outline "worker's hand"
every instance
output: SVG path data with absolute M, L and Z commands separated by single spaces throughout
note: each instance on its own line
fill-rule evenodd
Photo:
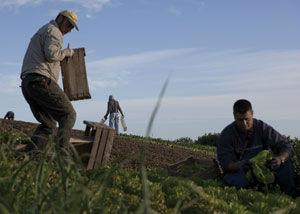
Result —
M 104 119 L 107 120 L 107 116 L 104 116 Z
M 74 50 L 69 48 L 67 48 L 63 50 L 63 55 L 64 53 L 65 57 L 72 57 L 74 53 Z
M 274 157 L 270 162 L 269 165 L 272 170 L 276 170 L 281 166 L 282 162 L 279 156 L 276 156 L 278 157 Z
M 242 161 L 238 161 L 237 164 L 238 169 L 241 170 L 246 171 L 251 168 L 251 162 L 248 160 L 240 160 Z
M 122 118 L 124 118 L 125 117 L 123 113 Z

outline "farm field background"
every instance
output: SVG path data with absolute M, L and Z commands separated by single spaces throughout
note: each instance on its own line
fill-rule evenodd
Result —
M 44 154 L 26 155 L 17 153 L 14 149 L 16 145 L 27 141 L 37 124 L 20 121 L 14 121 L 0 120 L 0 213 L 299 213 L 299 201 L 281 193 L 277 187 L 259 190 L 238 190 L 223 185 L 212 159 L 215 158 L 215 148 L 212 144 L 217 134 L 210 134 L 200 137 L 194 142 L 187 138 L 181 138 L 175 141 L 166 141 L 162 139 L 145 138 L 138 136 L 121 135 L 115 136 L 109 166 L 93 170 L 86 171 L 78 158 L 73 161 L 67 160 L 59 155 L 59 153 L 52 142 Z M 184 159 L 192 155 L 200 161 L 195 164 L 189 165 L 181 169 L 179 173 L 175 175 L 168 174 L 167 167 L 171 164 Z M 293 139 L 295 143 L 295 156 L 293 160 L 298 171 L 299 162 L 298 157 L 299 151 L 299 139 Z M 73 135 L 81 135 L 84 131 L 78 130 L 73 130 Z M 146 156 L 141 157 L 141 151 L 144 147 Z

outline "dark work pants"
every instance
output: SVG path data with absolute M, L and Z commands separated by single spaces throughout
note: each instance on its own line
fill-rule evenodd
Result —
M 295 181 L 294 167 L 291 160 L 289 158 L 282 166 L 278 168 L 275 174 L 276 176 L 276 182 L 280 185 L 281 191 L 285 192 L 286 194 L 290 195 L 295 198 L 297 195 Z
M 48 141 L 52 136 L 56 128 L 56 120 L 59 125 L 56 139 L 60 146 L 68 148 L 69 140 L 71 133 L 73 127 L 76 119 L 76 113 L 69 99 L 56 82 L 48 78 L 41 75 L 35 74 L 30 74 L 24 78 L 22 82 L 22 92 L 26 100 L 30 106 L 32 112 L 34 116 L 41 124 L 37 128 L 34 133 L 32 137 L 33 142 L 37 144 L 38 148 L 44 148 Z
M 297 196 L 295 182 L 294 168 L 291 160 L 289 158 L 285 163 L 278 168 L 275 173 L 276 182 L 279 184 L 281 191 L 295 198 Z M 229 173 L 224 176 L 224 180 L 226 184 L 230 186 L 234 186 L 238 188 L 246 188 L 250 186 L 250 182 L 246 179 L 245 173 L 241 172 L 242 173 L 237 172 L 239 173 Z

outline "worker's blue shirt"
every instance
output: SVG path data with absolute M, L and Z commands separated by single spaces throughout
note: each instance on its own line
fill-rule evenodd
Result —
M 235 122 L 232 123 L 223 129 L 217 142 L 217 154 L 218 160 L 225 171 L 227 171 L 229 163 L 234 162 L 241 160 L 250 159 L 257 155 L 261 150 L 266 149 L 271 149 L 273 153 L 278 155 L 283 152 L 288 152 L 291 157 L 294 146 L 288 141 L 288 139 L 281 135 L 274 129 L 270 126 L 262 121 L 261 120 L 253 119 L 253 127 L 251 131 L 247 133 L 241 132 L 238 128 Z

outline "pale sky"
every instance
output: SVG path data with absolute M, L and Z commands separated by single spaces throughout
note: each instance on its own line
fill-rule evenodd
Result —
M 85 47 L 86 53 L 86 65 L 89 87 L 92 99 L 72 102 L 77 114 L 75 129 L 84 129 L 83 120 L 100 121 L 106 111 L 108 95 L 112 94 L 120 102 L 128 127 L 127 134 L 145 135 L 149 120 L 164 82 L 171 73 L 171 78 L 156 118 L 151 136 L 172 139 L 187 137 L 194 139 L 207 133 L 220 132 L 225 126 L 233 121 L 232 106 L 237 99 L 245 98 L 252 102 L 255 117 L 266 122 L 282 134 L 300 138 L 300 18 L 300 0 L 248 0 L 244 1 L 232 0 L 221 1 L 215 0 L 95 0 L 0 0 L 1 49 L 0 54 L 0 67 L 1 71 L 0 86 L 0 116 L 3 117 L 8 110 L 14 111 L 17 120 L 37 123 L 20 91 L 20 74 L 23 58 L 31 37 L 40 27 L 56 17 L 59 11 L 69 9 L 77 12 L 79 31 L 74 30 L 64 37 L 64 48 L 69 42 L 71 48 Z

